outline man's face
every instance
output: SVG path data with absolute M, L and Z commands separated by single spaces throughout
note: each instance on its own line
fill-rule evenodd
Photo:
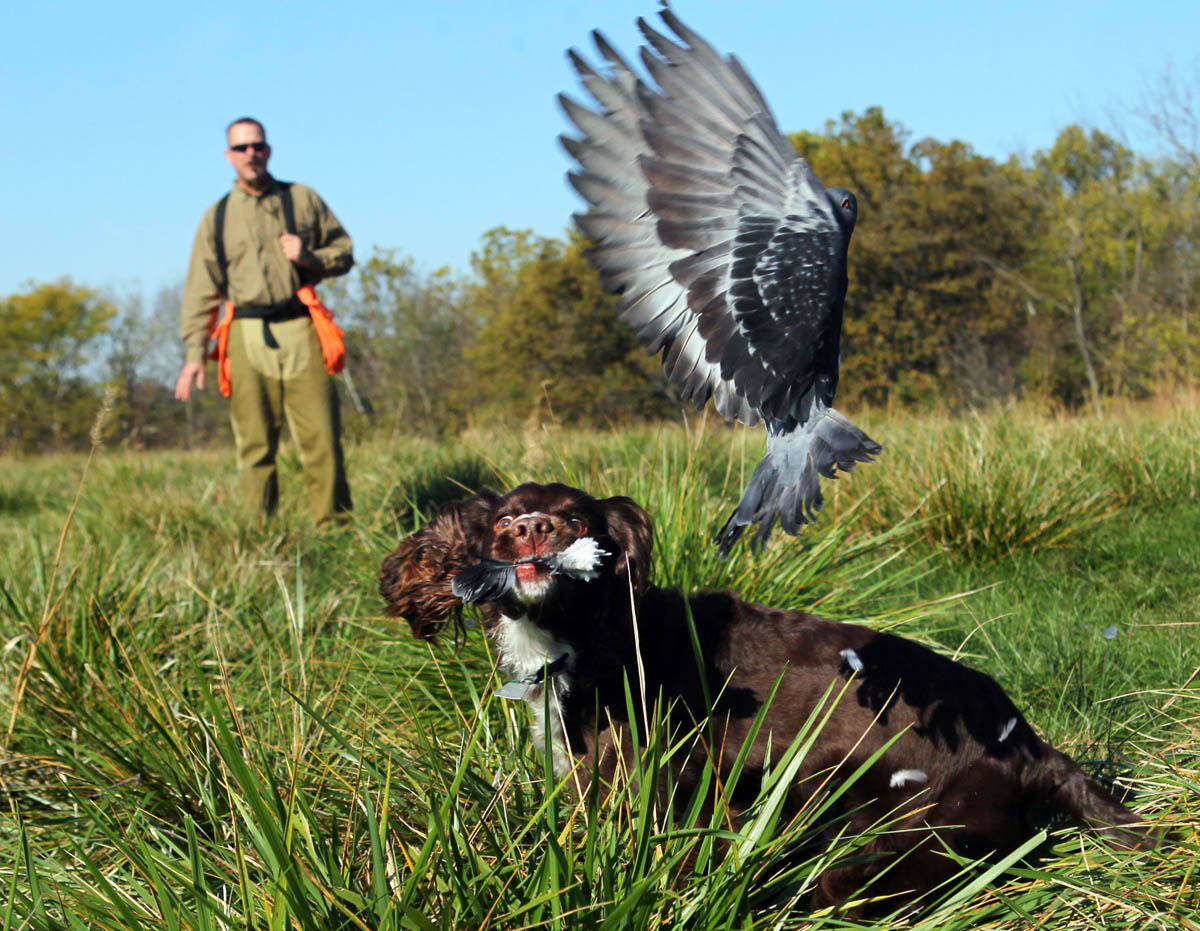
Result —
M 228 147 L 225 153 L 228 162 L 233 167 L 239 181 L 252 188 L 260 188 L 267 176 L 267 165 L 271 150 L 261 129 L 253 123 L 238 123 L 231 127 L 228 134 Z

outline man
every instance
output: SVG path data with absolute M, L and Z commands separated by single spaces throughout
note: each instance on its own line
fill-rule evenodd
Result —
M 225 157 L 237 175 L 231 192 L 206 211 L 195 238 L 181 305 L 182 333 L 187 356 L 176 385 L 175 396 L 186 402 L 193 387 L 205 387 L 205 363 L 214 310 L 227 300 L 233 306 L 227 334 L 222 337 L 226 358 L 220 365 L 223 393 L 231 393 L 231 414 L 240 482 L 246 507 L 252 516 L 269 516 L 277 506 L 278 490 L 275 460 L 283 419 L 299 451 L 314 523 L 321 525 L 350 510 L 351 502 L 344 468 L 337 392 L 316 326 L 315 293 L 301 287 L 347 272 L 353 264 L 352 241 L 335 216 L 313 190 L 303 185 L 277 182 L 266 169 L 271 152 L 262 123 L 245 116 L 228 125 Z

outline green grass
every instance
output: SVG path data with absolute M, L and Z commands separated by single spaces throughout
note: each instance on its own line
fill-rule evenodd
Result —
M 1109 851 L 1088 835 L 1057 827 L 1037 859 L 990 868 L 965 864 L 961 880 L 917 924 L 932 928 L 1199 928 L 1196 824 L 1200 819 L 1200 500 L 1195 493 L 1200 420 L 1190 408 L 1073 419 L 1018 408 L 969 419 L 866 415 L 861 422 L 887 446 L 881 460 L 832 485 L 824 517 L 800 540 L 777 538 L 765 553 L 718 560 L 711 540 L 761 453 L 761 434 L 696 420 L 682 427 L 584 433 L 537 428 L 437 445 L 420 440 L 355 445 L 348 454 L 357 511 L 352 525 L 320 534 L 305 526 L 296 458 L 283 456 L 283 511 L 266 531 L 239 523 L 232 460 L 226 452 L 50 458 L 5 461 L 0 504 L 0 786 L 11 815 L 0 826 L 6 928 L 703 928 L 854 927 L 853 921 L 803 911 L 804 893 L 822 864 L 855 855 L 853 838 L 785 857 L 810 830 L 816 809 L 792 824 L 779 823 L 777 791 L 805 740 L 784 751 L 730 858 L 717 854 L 733 826 L 680 798 L 663 807 L 631 786 L 605 798 L 577 798 L 568 783 L 548 785 L 521 708 L 492 697 L 492 659 L 477 629 L 456 649 L 414 643 L 403 624 L 384 617 L 375 586 L 380 560 L 437 505 L 473 487 L 555 479 L 639 500 L 657 520 L 656 579 L 690 588 L 728 587 L 751 599 L 894 629 L 984 669 L 1002 682 L 1042 734 L 1131 795 L 1146 816 L 1179 827 L 1179 843 L 1140 859 Z M 630 769 L 651 771 L 687 747 L 688 736 L 651 729 Z

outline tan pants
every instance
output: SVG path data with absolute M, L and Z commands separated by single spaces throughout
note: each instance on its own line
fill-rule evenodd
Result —
M 324 367 L 318 339 L 309 317 L 270 324 L 278 349 L 266 346 L 261 319 L 234 319 L 228 345 L 232 385 L 231 416 L 240 482 L 247 512 L 253 519 L 272 515 L 278 502 L 278 483 L 275 460 L 282 426 L 285 420 L 292 440 L 296 443 L 307 490 L 312 521 L 319 526 L 352 507 L 344 466 L 338 398 L 335 383 Z

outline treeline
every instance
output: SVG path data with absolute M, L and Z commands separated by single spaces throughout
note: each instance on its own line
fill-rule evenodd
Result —
M 1105 397 L 1139 398 L 1194 386 L 1198 335 L 1193 320 L 1200 268 L 1200 158 L 1177 131 L 1165 135 L 1172 154 L 1151 160 L 1100 130 L 1069 125 L 1048 150 L 998 163 L 959 142 L 909 141 L 903 128 L 873 108 L 792 138 L 826 184 L 853 188 L 861 207 L 851 249 L 839 403 L 974 406 L 1031 394 L 1070 407 L 1099 406 Z M 485 233 L 468 272 L 424 271 L 399 252 L 378 249 L 347 276 L 321 288 L 347 334 L 349 361 L 343 384 L 350 430 L 445 433 L 476 423 L 544 418 L 564 423 L 598 424 L 677 416 L 681 405 L 658 368 L 615 317 L 616 298 L 604 293 L 584 254 L 588 244 L 572 234 L 560 239 L 500 228 Z M 109 385 L 114 438 L 136 445 L 190 445 L 225 436 L 225 408 L 213 389 L 187 407 L 171 398 L 171 384 L 181 362 L 176 333 L 177 294 L 166 291 L 149 311 L 136 302 L 117 303 L 66 281 L 37 285 L 2 300 L 0 316 L 0 447 L 36 451 L 84 444 L 98 398 Z

